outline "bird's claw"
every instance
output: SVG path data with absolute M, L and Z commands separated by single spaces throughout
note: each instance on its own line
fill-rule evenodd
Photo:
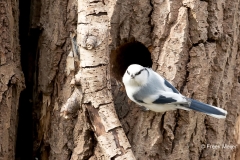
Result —
M 143 106 L 140 106 L 141 110 L 146 112 L 146 111 L 150 110 L 149 109 Z

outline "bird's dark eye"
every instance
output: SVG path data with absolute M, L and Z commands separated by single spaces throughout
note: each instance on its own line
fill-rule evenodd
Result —
M 140 71 L 135 74 L 136 75 L 138 75 L 142 72 Z
M 127 74 L 130 75 L 130 74 L 127 70 Z

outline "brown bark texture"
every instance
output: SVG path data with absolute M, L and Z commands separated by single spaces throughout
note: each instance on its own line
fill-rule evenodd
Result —
M 17 125 L 18 121 L 17 114 L 20 94 L 24 87 L 24 78 L 23 74 L 21 70 L 20 57 L 20 51 L 18 35 L 18 15 L 19 17 L 18 3 L 14 1 L 0 1 L 0 16 L 1 20 L 0 25 L 0 82 L 0 160 L 11 159 L 15 159 L 15 145 L 17 134 Z
M 18 118 L 17 118 L 19 99 L 21 91 L 25 88 L 24 81 L 24 76 L 21 70 L 20 55 L 19 39 L 18 38 L 19 34 L 18 29 L 18 15 L 19 17 L 18 3 L 15 1 L 6 0 L 8 1 L 0 1 L 0 54 L 0 159 L 3 160 L 14 159 L 15 153 L 15 147 L 17 128 Z
M 162 159 L 202 159 L 211 160 L 240 159 L 240 120 L 239 116 L 240 92 L 240 56 L 239 52 L 240 26 L 240 2 L 236 0 L 209 0 L 205 1 L 195 0 L 98 0 L 31 0 L 28 35 L 32 37 L 37 45 L 31 50 L 35 56 L 30 56 L 26 62 L 32 65 L 28 70 L 28 76 L 25 75 L 26 83 L 31 82 L 32 87 L 30 91 L 32 99 L 31 103 L 32 129 L 30 134 L 33 141 L 32 153 L 31 157 L 43 160 L 48 160 L 123 159 L 155 160 Z M 120 66 L 124 62 L 113 60 L 110 65 L 110 57 L 114 57 L 114 51 L 133 38 L 146 46 L 151 53 L 153 69 L 168 80 L 185 96 L 220 107 L 228 111 L 227 119 L 219 120 L 193 111 L 189 112 L 180 110 L 163 113 L 145 112 L 128 99 L 121 81 L 121 74 L 110 73 L 111 67 Z M 24 146 L 24 141 L 17 140 L 18 112 L 18 103 L 20 94 L 24 87 L 24 78 L 21 70 L 19 41 L 18 30 L 18 2 L 8 0 L 0 2 L 0 33 L 0 160 L 15 159 L 15 144 L 20 147 Z M 25 159 L 19 153 L 18 159 Z M 141 58 L 140 54 L 132 59 Z M 37 30 L 38 36 L 32 36 Z M 19 132 L 24 129 L 19 127 Z

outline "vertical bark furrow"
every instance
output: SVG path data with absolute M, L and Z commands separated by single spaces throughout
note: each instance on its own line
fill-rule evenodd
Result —
M 19 28 L 18 24 L 19 20 L 19 8 L 18 2 L 9 0 L 5 1 L 0 1 L 0 15 L 1 19 L 0 26 L 0 84 L 0 159 L 15 159 L 15 152 L 18 121 L 18 115 L 19 99 L 21 91 L 25 88 L 24 80 L 24 76 L 21 70 L 20 52 L 19 41 Z

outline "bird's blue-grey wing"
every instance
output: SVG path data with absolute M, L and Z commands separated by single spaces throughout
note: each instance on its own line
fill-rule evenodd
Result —
M 164 82 L 167 87 L 171 89 L 173 89 L 171 90 L 175 93 L 179 93 L 179 91 L 170 83 L 165 79 L 164 78 Z
M 151 103 L 160 104 L 164 104 L 177 102 L 177 100 L 171 97 L 166 97 L 162 95 L 158 95 L 160 96 Z
M 169 91 L 176 93 L 180 94 L 178 93 L 180 93 L 172 84 L 162 77 L 157 73 L 153 71 L 152 71 L 154 76 L 152 76 L 150 77 L 152 81 L 155 81 L 157 86 L 158 84 L 162 90 Z

